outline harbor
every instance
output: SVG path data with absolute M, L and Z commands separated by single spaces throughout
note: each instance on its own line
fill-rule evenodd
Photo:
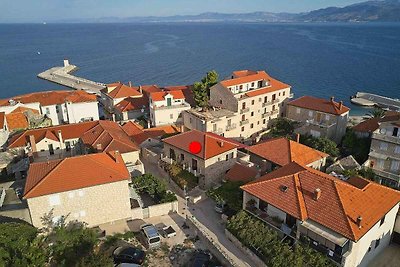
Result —
M 72 75 L 70 74 L 74 72 L 79 68 L 77 66 L 70 64 L 68 59 L 64 59 L 64 67 L 54 67 L 50 69 L 38 74 L 37 77 L 58 84 L 74 89 L 79 90 L 84 90 L 90 93 L 95 93 L 99 95 L 100 94 L 100 90 L 105 89 L 106 85 L 102 83 L 96 82 L 83 78 Z
M 400 110 L 400 101 L 399 99 L 395 99 L 370 93 L 362 92 L 357 92 L 356 96 L 351 97 L 351 103 L 352 103 L 356 105 L 368 107 L 373 107 L 373 106 L 391 110 L 398 111 Z

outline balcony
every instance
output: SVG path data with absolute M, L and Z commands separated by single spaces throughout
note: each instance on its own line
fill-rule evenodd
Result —
M 227 125 L 226 127 L 226 131 L 229 131 L 234 129 L 237 128 L 236 124 L 230 124 L 232 125 Z
M 267 118 L 265 117 L 271 116 L 278 113 L 280 111 L 276 110 L 271 110 L 273 111 L 268 111 L 263 114 L 262 113 L 262 118 Z
M 240 114 L 242 114 L 250 111 L 250 108 L 245 108 L 240 110 Z
M 306 120 L 306 124 L 317 126 L 321 128 L 328 128 L 332 127 L 336 125 L 336 123 L 331 123 L 327 121 L 321 120 L 322 121 L 317 121 L 313 119 L 311 120 Z
M 241 127 L 242 126 L 245 125 L 249 123 L 249 120 L 247 119 L 240 122 Z
M 274 104 L 278 103 L 281 101 L 279 100 L 281 99 L 277 98 L 276 99 L 271 101 L 273 105 Z
M 393 143 L 398 144 L 400 144 L 400 137 L 390 136 L 382 134 L 374 133 L 373 132 L 372 138 L 375 139 L 379 140 Z
M 191 104 L 185 103 L 181 104 L 177 104 L 169 106 L 163 106 L 157 107 L 153 105 L 150 106 L 151 109 L 158 110 L 162 110 L 175 109 L 188 108 L 188 110 L 191 106 L 189 105 Z
M 266 101 L 268 102 L 264 102 L 262 105 L 262 107 L 265 107 L 272 104 L 272 101 Z

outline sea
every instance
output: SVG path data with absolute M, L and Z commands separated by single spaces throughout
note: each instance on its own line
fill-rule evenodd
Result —
M 131 81 L 134 85 L 157 84 L 161 86 L 190 84 L 201 79 L 209 70 L 216 70 L 222 79 L 227 76 L 234 70 L 244 69 L 265 70 L 274 77 L 291 85 L 295 96 L 310 95 L 328 98 L 334 95 L 336 100 L 342 100 L 353 109 L 353 114 L 360 115 L 368 110 L 351 105 L 349 99 L 358 91 L 372 92 L 394 98 L 400 98 L 400 23 L 305 23 L 301 24 L 283 23 L 270 24 L 260 23 L 195 23 L 131 24 L 48 24 L 0 24 L 0 99 L 35 91 L 64 89 L 63 87 L 37 78 L 37 74 L 49 68 L 62 65 L 64 57 L 79 68 L 76 75 L 100 82 L 107 83 L 118 81 L 126 82 Z

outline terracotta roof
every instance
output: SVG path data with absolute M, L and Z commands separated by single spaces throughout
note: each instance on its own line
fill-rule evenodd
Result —
M 135 97 L 140 97 L 143 95 L 138 91 L 138 87 L 131 87 L 124 84 L 120 82 L 116 82 L 116 83 L 109 84 L 108 83 L 107 88 L 101 90 L 103 93 L 114 99 L 116 98 Z M 110 93 L 106 91 L 111 90 Z
M 165 100 L 165 96 L 169 95 L 168 94 L 173 96 L 174 99 L 185 99 L 185 97 L 182 91 L 180 90 L 176 90 L 174 91 L 168 91 L 156 92 L 150 93 L 150 98 L 154 101 L 161 101 Z
M 290 85 L 288 85 L 282 82 L 272 78 L 271 78 L 267 81 L 269 81 L 269 86 L 264 88 L 253 90 L 246 92 L 246 94 L 248 97 L 252 97 L 280 90 L 285 89 L 290 87 Z
M 184 96 L 186 102 L 190 104 L 191 106 L 195 106 L 196 104 L 194 99 L 194 95 L 192 89 L 192 85 L 186 85 L 184 86 L 168 86 L 164 88 L 166 92 L 167 91 L 170 91 L 181 90 Z
M 40 112 L 38 110 L 30 108 L 24 107 L 17 107 L 17 108 L 10 112 L 11 113 L 29 112 L 31 112 L 35 114 L 40 114 Z
M 149 138 L 159 138 L 166 134 L 170 134 L 179 133 L 180 131 L 177 127 L 172 125 L 168 125 L 156 127 L 145 129 L 139 125 L 133 122 L 126 122 L 122 127 L 125 132 L 130 136 L 132 141 L 136 144 L 139 145 Z
M 243 77 L 257 74 L 257 71 L 247 70 L 237 70 L 239 71 L 235 71 L 232 73 L 234 77 Z
M 239 163 L 235 163 L 235 165 L 226 173 L 225 178 L 227 181 L 242 182 L 248 182 L 252 180 L 256 177 L 258 172 L 256 168 L 252 167 L 249 167 Z
M 295 161 L 303 165 L 307 165 L 321 159 L 328 157 L 329 155 L 320 151 L 314 149 L 283 137 L 268 140 L 262 143 L 247 147 L 247 150 L 256 155 L 280 166 L 283 166 L 293 161 Z
M 314 97 L 310 96 L 303 96 L 288 103 L 288 105 L 290 105 L 307 109 L 317 111 L 328 113 L 336 115 L 340 115 L 349 111 L 350 109 L 347 107 L 343 105 L 341 109 L 339 109 L 340 104 L 337 102 L 329 100 Z
M 56 126 L 28 130 L 21 133 L 12 137 L 9 143 L 8 148 L 14 148 L 27 146 L 29 142 L 29 135 L 34 135 L 36 143 L 40 142 L 45 136 L 48 131 L 52 132 L 56 136 L 58 136 L 58 131 L 60 130 L 64 140 L 71 139 L 75 139 L 80 137 L 86 131 L 92 128 L 99 123 L 98 121 L 93 121 L 89 122 L 84 122 L 73 124 L 60 125 Z
M 94 149 L 106 152 L 114 151 L 118 150 L 122 153 L 137 151 L 138 147 L 131 141 L 129 137 L 119 124 L 112 121 L 108 121 L 102 120 L 97 122 L 97 124 L 82 134 L 81 139 L 84 144 L 93 148 Z
M 162 90 L 161 88 L 156 85 L 142 85 L 144 86 L 140 86 L 140 88 L 146 96 L 149 96 L 150 93 L 157 92 L 161 92 Z
M 128 136 L 133 136 L 137 134 L 139 134 L 143 132 L 143 127 L 139 124 L 135 123 L 131 121 L 129 121 L 122 125 L 122 128 Z
M 379 127 L 379 123 L 382 122 L 387 122 L 400 120 L 400 112 L 391 111 L 387 111 L 384 117 L 380 118 L 371 118 L 359 123 L 353 127 L 353 130 L 357 132 L 364 132 L 371 133 L 378 129 Z
M 238 148 L 238 145 L 231 140 L 217 135 L 211 134 L 207 132 L 201 132 L 197 130 L 193 130 L 163 139 L 164 142 L 168 144 L 192 154 L 189 149 L 190 142 L 196 141 L 200 143 L 202 148 L 200 152 L 194 155 L 202 159 L 208 159 L 234 149 Z
M 364 182 L 356 181 L 346 182 L 311 168 L 301 166 L 294 162 L 283 167 L 241 187 L 245 191 L 303 221 L 310 219 L 356 242 L 366 233 L 388 212 L 400 202 L 400 192 L 391 189 L 373 182 L 368 181 L 361 178 Z M 321 189 L 321 194 L 318 200 L 314 200 L 314 193 L 317 188 Z M 357 224 L 357 217 L 362 216 L 361 229 Z M 282 189 L 287 186 L 287 190 Z
M 115 159 L 115 154 L 101 153 L 97 153 L 80 156 L 67 158 L 60 160 L 54 160 L 46 162 L 32 163 L 29 168 L 24 195 L 25 199 L 73 190 L 121 181 L 130 179 L 130 175 L 121 156 L 117 154 L 118 164 Z
M 46 91 L 33 93 L 22 95 L 7 99 L 0 100 L 0 106 L 10 106 L 9 102 L 11 99 L 18 102 L 25 104 L 30 103 L 34 103 L 39 102 L 42 106 L 46 106 L 60 104 L 67 102 L 77 103 L 90 102 L 96 102 L 97 98 L 95 94 L 90 94 L 82 90 L 62 90 L 58 91 Z
M 0 112 L 0 128 L 3 129 L 5 122 L 5 112 Z
M 149 103 L 147 98 L 143 97 L 131 98 L 133 97 L 128 97 L 123 100 L 116 105 L 115 104 L 115 109 L 119 110 L 121 112 L 125 112 L 135 110 L 148 109 L 148 107 Z
M 8 114 L 5 115 L 6 118 L 9 131 L 12 131 L 22 129 L 28 129 L 30 125 L 26 114 L 27 112 L 31 112 L 33 114 L 40 114 L 38 110 L 24 107 L 18 107 Z

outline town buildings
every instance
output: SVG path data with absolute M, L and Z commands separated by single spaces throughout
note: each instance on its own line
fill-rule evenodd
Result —
M 329 100 L 327 100 L 310 96 L 304 96 L 287 103 L 287 118 L 299 122 L 300 126 L 295 131 L 303 135 L 307 134 L 316 137 L 325 137 L 339 143 L 341 142 L 342 138 L 345 134 L 349 116 L 349 108 L 343 105 L 343 102 L 335 102 L 333 97 Z
M 207 111 L 204 113 L 198 110 L 192 110 L 188 112 L 184 112 L 184 124 L 186 128 L 213 132 L 227 137 L 236 138 L 242 140 L 250 138 L 256 138 L 268 128 L 268 122 L 272 119 L 285 115 L 285 104 L 292 95 L 290 86 L 275 79 L 270 76 L 264 71 L 241 70 L 233 72 L 231 76 L 210 88 L 210 101 L 213 111 Z
M 53 223 L 57 223 L 63 218 L 67 221 L 76 220 L 87 223 L 88 227 L 92 227 L 123 220 L 131 219 L 130 196 L 128 184 L 130 181 L 130 176 L 121 156 L 118 152 L 113 153 L 98 153 L 44 162 L 34 163 L 30 165 L 25 188 L 24 197 L 27 201 L 33 225 L 39 228 L 44 226 L 41 218 L 48 214 L 52 214 Z
M 400 189 L 400 116 L 395 116 L 383 117 L 378 124 L 378 128 L 372 132 L 372 138 L 370 151 L 368 160 L 362 165 L 372 168 L 381 183 L 388 186 L 398 189 Z
M 96 95 L 87 93 L 86 91 L 61 90 L 59 91 L 48 91 L 26 94 L 7 99 L 0 100 L 0 112 L 2 111 L 7 114 L 19 107 L 27 108 L 40 111 L 40 114 L 45 115 L 52 121 L 52 125 L 57 125 L 71 123 L 76 123 L 86 121 L 99 120 L 99 115 L 98 104 Z
M 243 186 L 243 208 L 275 229 L 283 233 L 290 238 L 303 240 L 309 238 L 311 247 L 323 253 L 341 266 L 367 266 L 369 262 L 389 245 L 395 226 L 395 222 L 399 208 L 400 196 L 399 192 L 359 177 L 354 177 L 344 181 L 311 168 L 302 166 L 295 162 L 293 162 L 285 166 Z
M 290 140 L 284 137 L 280 138 L 274 138 L 246 148 L 250 155 L 250 161 L 259 166 L 261 173 L 264 174 L 271 171 L 286 165 L 294 161 L 295 161 L 305 166 L 320 170 L 325 166 L 326 160 L 329 155 L 299 143 L 299 140 L 295 141 Z
M 141 98 L 143 95 L 139 92 L 138 88 L 133 88 L 130 82 L 128 86 L 120 82 L 115 82 L 117 83 L 107 84 L 107 87 L 102 90 L 101 91 L 101 102 L 103 106 L 103 107 L 108 113 L 113 114 L 114 112 L 114 106 L 121 102 L 122 101 L 127 98 Z

